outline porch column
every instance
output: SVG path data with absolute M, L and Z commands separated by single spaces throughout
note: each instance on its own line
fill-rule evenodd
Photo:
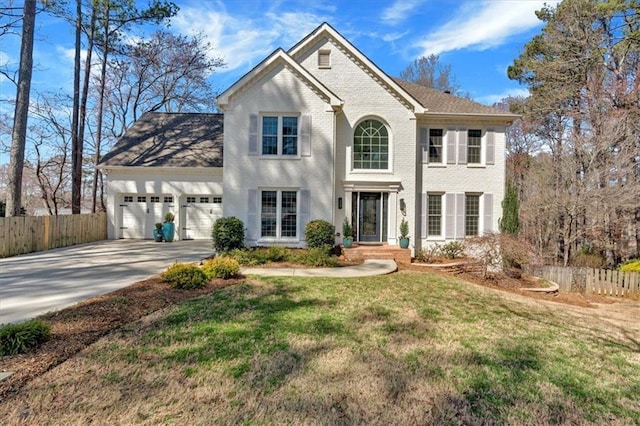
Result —
M 352 191 L 347 189 L 345 189 L 344 196 L 343 205 L 344 211 L 344 217 L 348 218 L 351 223 L 353 205 L 352 207 Z M 355 229 L 356 224 L 352 223 L 351 226 Z M 341 224 L 343 223 L 339 224 L 341 229 Z
M 398 217 L 400 215 L 399 211 L 398 198 L 398 192 L 394 191 L 389 192 L 388 207 L 389 214 L 388 221 L 388 245 L 397 245 L 398 243 L 397 237 L 398 233 L 398 228 L 400 221 Z

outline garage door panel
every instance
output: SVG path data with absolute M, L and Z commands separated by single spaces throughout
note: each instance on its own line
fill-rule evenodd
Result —
M 165 213 L 169 211 L 173 211 L 173 206 L 172 197 L 168 197 L 156 194 L 136 194 L 123 196 L 123 201 L 120 205 L 122 222 L 121 231 L 122 238 L 143 239 L 153 239 L 152 233 L 156 222 L 163 222 Z
M 212 227 L 215 221 L 222 216 L 222 201 L 220 197 L 195 196 L 197 197 L 188 197 L 189 202 L 183 205 L 185 222 L 183 228 L 183 238 L 188 239 L 207 239 L 211 238 L 211 233 Z M 215 200 L 217 202 L 210 202 Z

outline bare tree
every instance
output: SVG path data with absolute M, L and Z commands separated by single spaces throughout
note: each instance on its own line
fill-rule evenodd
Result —
M 402 71 L 399 77 L 404 80 L 421 85 L 462 97 L 471 98 L 469 93 L 463 93 L 456 81 L 456 78 L 452 71 L 451 65 L 442 63 L 439 56 L 434 54 L 427 56 L 423 56 L 415 60 Z
M 61 95 L 47 95 L 39 96 L 38 102 L 34 106 L 34 121 L 30 132 L 34 154 L 29 167 L 33 170 L 40 192 L 40 197 L 44 206 L 50 215 L 58 215 L 62 208 L 68 208 L 71 204 L 71 171 L 70 150 L 72 117 L 64 112 L 71 110 L 60 106 L 68 106 L 69 100 L 67 96 Z
M 525 195 L 522 206 L 526 218 L 524 228 L 536 231 L 528 235 L 539 244 L 540 249 L 554 254 L 552 259 L 567 264 L 580 247 L 589 247 L 602 254 L 610 266 L 631 255 L 631 241 L 637 238 L 640 183 L 638 176 L 638 162 L 640 158 L 640 112 L 640 39 L 636 36 L 640 30 L 640 3 L 633 1 L 566 0 L 554 8 L 545 7 L 537 13 L 546 26 L 526 47 L 524 52 L 508 70 L 509 76 L 528 86 L 532 94 L 523 105 L 525 120 L 532 124 L 528 131 L 544 142 L 542 149 L 546 154 L 537 156 L 534 167 L 545 167 L 544 171 L 533 170 L 526 176 Z
M 126 46 L 118 60 L 111 62 L 108 102 L 110 114 L 118 125 L 111 127 L 116 131 L 112 136 L 117 138 L 144 113 L 149 111 L 182 112 L 210 111 L 215 109 L 215 94 L 207 78 L 225 63 L 218 57 L 212 57 L 210 45 L 200 36 L 187 37 L 174 35 L 164 31 L 158 31 L 149 38 Z
M 115 0 L 93 1 L 87 5 L 90 11 L 88 19 L 83 19 L 82 0 L 76 0 L 76 10 L 74 19 L 76 30 L 76 51 L 74 75 L 74 124 L 72 128 L 72 161 L 73 169 L 72 202 L 72 212 L 76 214 L 80 212 L 82 195 L 84 156 L 84 133 L 86 125 L 86 109 L 88 94 L 88 87 L 92 64 L 91 59 L 94 48 L 98 47 L 101 55 L 100 82 L 98 86 L 95 143 L 95 150 L 99 158 L 102 135 L 102 129 L 104 94 L 104 83 L 106 79 L 106 71 L 109 55 L 120 41 L 124 32 L 130 25 L 138 23 L 153 23 L 158 24 L 177 13 L 178 7 L 173 3 L 162 0 L 152 0 L 146 9 L 138 9 L 134 0 Z M 80 98 L 80 33 L 86 34 L 88 42 L 87 60 L 85 62 L 85 68 L 82 98 Z M 83 28 L 83 22 L 89 21 L 89 28 Z M 94 196 L 92 211 L 97 208 Z

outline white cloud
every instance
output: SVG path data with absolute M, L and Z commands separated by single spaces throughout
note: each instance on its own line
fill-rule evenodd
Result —
M 512 89 L 508 89 L 500 93 L 492 94 L 487 95 L 476 98 L 475 101 L 486 105 L 491 105 L 500 101 L 505 98 L 510 97 L 528 97 L 529 93 L 528 89 L 520 88 L 516 88 Z
M 299 41 L 322 23 L 330 19 L 310 13 L 304 12 L 286 12 L 284 13 L 270 13 L 266 15 L 272 22 L 271 26 L 280 36 L 281 47 L 287 49 Z
M 216 55 L 221 55 L 227 66 L 217 72 L 222 73 L 242 68 L 247 70 L 263 59 L 277 48 L 281 47 L 288 49 L 290 45 L 298 41 L 322 22 L 323 18 L 315 14 L 304 12 L 298 13 L 292 12 L 276 14 L 269 12 L 258 15 L 254 19 L 245 13 L 236 17 L 227 12 L 222 4 L 216 4 L 214 10 L 208 2 L 196 7 L 182 7 L 178 15 L 172 19 L 172 26 L 182 33 L 193 34 L 202 33 L 212 45 Z M 256 14 L 261 12 L 256 9 Z
M 473 48 L 479 50 L 484 50 L 504 44 L 511 36 L 525 32 L 541 24 L 534 12 L 543 7 L 545 3 L 553 5 L 559 1 L 499 1 L 485 0 L 481 2 L 474 1 L 466 4 L 455 13 L 456 17 L 431 33 L 426 35 L 424 40 L 416 44 L 422 49 L 421 55 L 438 54 L 465 48 Z
M 392 25 L 396 25 L 401 23 L 409 17 L 410 17 L 414 9 L 421 4 L 424 0 L 396 0 L 392 5 L 383 10 L 381 18 L 386 24 Z
M 398 33 L 399 32 L 392 33 L 388 33 L 383 35 L 382 38 L 385 42 L 390 43 L 400 39 L 409 33 L 409 31 L 404 31 L 406 32 Z

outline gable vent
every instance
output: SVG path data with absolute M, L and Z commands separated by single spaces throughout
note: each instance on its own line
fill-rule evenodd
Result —
M 331 52 L 328 50 L 320 50 L 318 53 L 318 67 L 321 68 L 329 68 L 331 67 L 331 63 L 330 56 Z

